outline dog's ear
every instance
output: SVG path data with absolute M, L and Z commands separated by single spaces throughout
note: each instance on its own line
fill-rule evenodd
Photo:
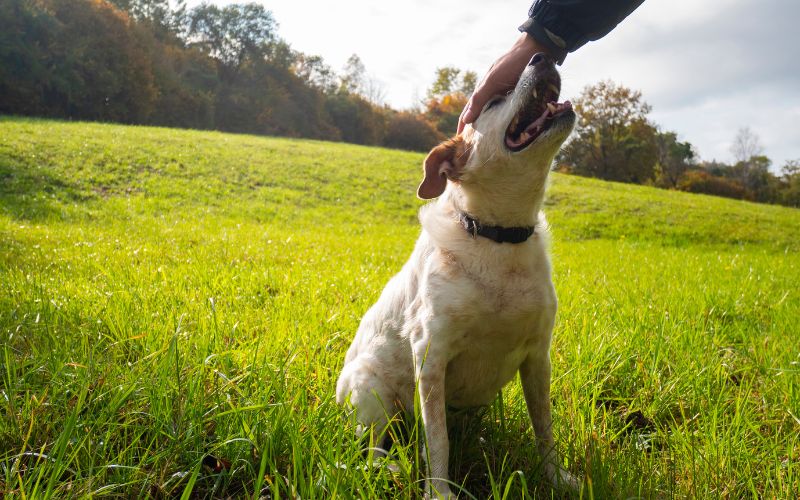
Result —
M 458 180 L 471 152 L 461 134 L 445 141 L 434 147 L 425 159 L 423 165 L 424 177 L 418 188 L 417 195 L 420 199 L 431 199 L 440 196 L 445 190 L 447 183 L 447 179 Z

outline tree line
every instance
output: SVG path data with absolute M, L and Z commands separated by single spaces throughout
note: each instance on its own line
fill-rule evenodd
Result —
M 296 51 L 277 35 L 277 23 L 271 12 L 256 2 L 221 6 L 205 3 L 188 10 L 183 0 L 44 0 L 3 0 L 0 4 L 0 113 L 166 126 L 321 139 L 425 151 L 455 131 L 458 117 L 477 82 L 477 74 L 452 67 L 437 68 L 434 83 L 414 109 L 399 111 L 383 104 L 383 87 L 370 77 L 356 54 L 337 72 L 320 57 Z M 648 116 L 651 109 L 639 92 L 607 81 L 586 87 L 574 104 L 580 118 L 574 134 L 557 158 L 556 167 L 560 171 L 598 178 L 800 207 L 800 160 L 786 162 L 779 175 L 773 174 L 756 134 L 744 127 L 733 141 L 734 164 L 699 160 L 691 143 L 680 141 L 675 132 L 661 130 Z
M 382 88 L 370 78 L 358 56 L 353 55 L 340 73 L 333 70 L 321 57 L 298 52 L 277 35 L 277 24 L 270 11 L 255 3 L 234 4 L 223 7 L 205 3 L 188 10 L 183 0 L 171 3 L 167 0 L 3 0 L 0 4 L 0 113 L 181 127 L 311 138 L 421 150 L 428 149 L 444 136 L 419 110 L 400 112 L 382 104 Z
M 700 161 L 693 146 L 688 142 L 681 142 L 675 132 L 662 130 L 647 117 L 652 108 L 642 98 L 641 93 L 609 81 L 604 81 L 586 87 L 574 104 L 579 118 L 573 136 L 557 157 L 556 168 L 563 172 L 615 181 L 651 185 L 659 187 L 768 203 L 800 207 L 800 160 L 790 160 L 783 165 L 778 176 L 770 170 L 772 162 L 766 155 L 757 135 L 747 127 L 739 129 L 731 145 L 731 153 L 735 160 L 731 165 L 716 160 Z

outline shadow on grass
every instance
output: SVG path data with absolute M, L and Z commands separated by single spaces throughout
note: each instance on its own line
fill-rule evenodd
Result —
M 560 453 L 568 458 L 570 471 L 582 480 L 582 492 L 556 489 L 544 478 L 541 460 L 538 455 L 529 422 L 516 419 L 508 420 L 494 406 L 464 411 L 448 410 L 448 433 L 450 444 L 450 464 L 449 471 L 453 492 L 461 498 L 604 498 L 657 497 L 657 487 L 649 483 L 645 471 L 637 470 L 636 460 L 631 457 L 609 457 L 607 448 L 590 439 L 586 449 L 578 449 L 568 443 L 558 443 Z M 397 439 L 397 444 L 405 447 L 412 443 L 417 432 L 413 427 L 413 422 L 396 422 L 390 434 Z M 419 476 L 419 491 L 422 495 L 424 471 L 423 452 L 419 451 L 416 464 Z M 422 438 L 417 443 L 418 450 L 424 450 Z M 623 466 L 624 471 L 613 470 L 615 465 Z
M 64 203 L 83 201 L 86 197 L 81 195 L 75 187 L 65 180 L 23 158 L 16 158 L 12 155 L 0 155 L 0 212 L 18 220 L 33 222 L 62 217 Z

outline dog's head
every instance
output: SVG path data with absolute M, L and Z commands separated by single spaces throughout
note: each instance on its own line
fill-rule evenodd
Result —
M 465 191 L 481 198 L 525 198 L 527 193 L 535 197 L 535 192 L 542 189 L 556 152 L 572 130 L 576 117 L 569 102 L 559 103 L 560 77 L 551 59 L 537 53 L 523 72 L 514 90 L 507 95 L 494 97 L 486 104 L 477 120 L 460 134 L 435 147 L 426 158 L 424 164 L 424 179 L 418 189 L 418 196 L 423 199 L 436 198 L 444 192 L 449 180 Z

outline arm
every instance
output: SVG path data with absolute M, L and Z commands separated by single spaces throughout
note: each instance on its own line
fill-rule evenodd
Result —
M 502 55 L 492 66 L 478 85 L 459 118 L 458 133 L 462 131 L 465 125 L 476 120 L 484 106 L 493 96 L 504 94 L 513 89 L 523 69 L 532 56 L 538 52 L 547 53 L 561 65 L 568 53 L 574 51 L 589 41 L 598 40 L 607 34 L 620 22 L 641 4 L 643 0 L 536 0 L 529 12 L 530 17 L 519 29 L 523 34 L 506 54 Z
M 525 32 L 548 48 L 547 52 L 561 64 L 569 52 L 573 52 L 589 41 L 598 40 L 607 34 L 640 5 L 645 0 L 608 0 L 604 1 L 580 0 L 536 0 L 529 11 L 529 19 L 519 27 L 520 31 Z

